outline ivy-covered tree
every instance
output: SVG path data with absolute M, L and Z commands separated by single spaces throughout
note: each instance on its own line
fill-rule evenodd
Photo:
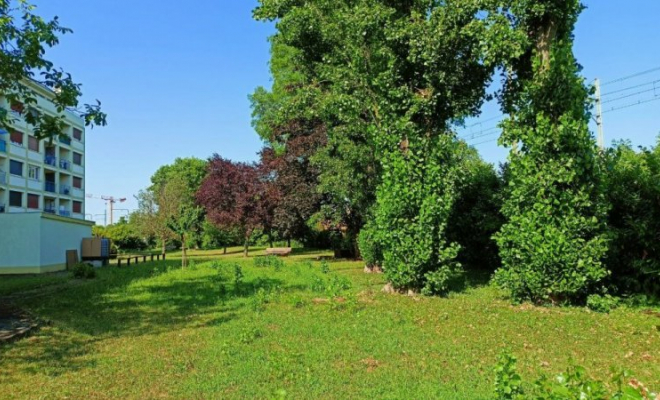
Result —
M 78 100 L 82 95 L 81 84 L 75 82 L 70 74 L 55 66 L 53 62 L 46 58 L 46 50 L 58 45 L 60 36 L 72 32 L 71 29 L 61 26 L 57 17 L 47 21 L 35 13 L 36 7 L 26 0 L 0 0 L 0 94 L 18 109 L 23 109 L 22 115 L 26 122 L 31 125 L 35 136 L 40 139 L 52 138 L 65 130 L 64 111 L 69 110 L 75 112 L 85 120 L 86 126 L 106 125 L 106 114 L 101 111 L 100 103 L 80 105 Z M 29 86 L 30 81 L 52 90 L 51 100 L 60 114 L 52 115 L 37 112 L 33 107 L 37 102 L 37 96 Z M 13 116 L 8 110 L 0 108 L 0 128 L 9 129 Z
M 499 3 L 483 1 L 344 1 L 315 0 L 306 2 L 263 0 L 256 13 L 257 18 L 276 20 L 278 31 L 275 39 L 298 51 L 300 60 L 306 64 L 313 78 L 306 92 L 322 105 L 319 113 L 328 130 L 328 144 L 319 155 L 322 167 L 321 183 L 335 182 L 323 188 L 336 198 L 332 205 L 347 214 L 345 218 L 361 228 L 372 207 L 352 207 L 356 204 L 368 204 L 376 193 L 374 236 L 382 250 L 384 268 L 388 278 L 397 288 L 425 288 L 432 293 L 440 277 L 429 275 L 443 268 L 455 271 L 458 246 L 448 241 L 446 233 L 447 221 L 457 196 L 456 188 L 460 173 L 455 156 L 457 143 L 451 127 L 454 122 L 478 113 L 502 48 L 484 49 L 484 38 L 488 30 L 498 31 L 503 41 L 512 30 L 506 16 L 499 12 Z M 378 160 L 375 166 L 364 160 Z M 362 213 L 354 214 L 353 209 L 361 209 Z
M 547 301 L 577 300 L 588 294 L 608 273 L 602 262 L 608 245 L 604 234 L 605 212 L 601 174 L 598 167 L 596 146 L 589 130 L 589 89 L 585 84 L 572 50 L 574 26 L 583 7 L 579 0 L 513 0 L 509 11 L 514 28 L 527 36 L 525 53 L 506 65 L 507 76 L 502 98 L 504 111 L 510 116 L 502 125 L 504 131 L 499 143 L 519 149 L 510 155 L 508 197 L 502 209 L 507 221 L 496 237 L 502 260 L 502 267 L 496 274 L 497 281 L 518 300 Z

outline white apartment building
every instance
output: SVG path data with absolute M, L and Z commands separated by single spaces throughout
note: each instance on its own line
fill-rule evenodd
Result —
M 0 129 L 0 213 L 33 212 L 42 212 L 80 219 L 84 219 L 85 211 L 85 167 L 84 121 L 74 113 L 67 112 L 65 116 L 67 126 L 63 133 L 68 135 L 68 139 L 55 138 L 51 141 L 40 141 L 31 135 L 31 127 L 23 120 L 23 114 L 30 111 L 22 104 L 9 104 L 5 98 L 0 95 L 0 106 L 10 111 L 14 120 L 11 131 Z M 55 108 L 48 98 L 49 90 L 34 83 L 34 88 L 37 95 L 38 103 L 36 107 L 38 112 L 56 114 Z
M 91 236 L 91 223 L 85 221 L 85 132 L 83 119 L 73 112 L 65 111 L 65 138 L 56 137 L 52 140 L 38 140 L 33 136 L 31 127 L 23 117 L 28 111 L 57 115 L 57 110 L 50 100 L 53 94 L 50 90 L 30 81 L 27 85 L 36 94 L 37 104 L 29 105 L 18 103 L 11 104 L 0 93 L 0 106 L 9 111 L 13 120 L 9 130 L 0 128 L 0 273 L 42 272 L 62 269 L 65 264 L 65 251 L 80 248 L 80 234 Z M 34 252 L 35 243 L 41 248 L 40 252 L 53 255 L 37 262 L 33 260 L 28 262 L 27 253 Z M 42 237 L 43 224 L 48 224 L 51 235 L 62 237 Z M 25 257 L 16 253 L 20 248 L 26 253 Z M 25 224 L 36 224 L 27 231 Z M 71 236 L 63 243 L 59 243 L 59 239 Z M 27 236 L 21 237 L 18 233 L 22 229 Z M 67 249 L 52 249 L 63 245 Z

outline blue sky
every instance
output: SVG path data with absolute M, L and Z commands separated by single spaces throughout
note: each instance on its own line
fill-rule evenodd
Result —
M 149 185 L 149 178 L 159 166 L 173 162 L 174 158 L 193 156 L 205 159 L 215 152 L 234 160 L 254 160 L 261 144 L 250 123 L 250 106 L 247 96 L 258 86 L 270 86 L 268 66 L 269 50 L 267 37 L 274 32 L 272 25 L 252 21 L 251 12 L 257 1 L 197 0 L 192 7 L 174 1 L 136 0 L 36 0 L 39 13 L 47 17 L 58 15 L 63 25 L 74 29 L 74 34 L 63 37 L 60 45 L 49 52 L 50 57 L 83 84 L 84 101 L 102 100 L 105 111 L 109 114 L 109 126 L 87 131 L 86 193 L 128 198 L 127 202 L 116 207 L 131 210 L 137 207 L 132 195 Z M 660 0 L 638 0 L 626 2 L 611 0 L 586 0 L 587 9 L 583 14 L 576 30 L 576 55 L 584 67 L 584 74 L 590 81 L 597 77 L 606 82 L 660 66 L 660 55 L 658 51 Z M 604 114 L 606 144 L 615 139 L 629 139 L 636 145 L 652 145 L 660 131 L 660 101 Z M 503 161 L 508 153 L 494 142 L 480 143 L 497 138 L 494 130 L 487 130 L 496 124 L 499 113 L 496 105 L 485 105 L 482 119 L 468 122 L 468 126 L 483 122 L 462 131 L 461 135 L 484 134 L 482 138 L 471 140 L 489 162 Z M 659 71 L 603 87 L 603 93 L 660 80 Z M 97 221 L 103 224 L 104 201 L 87 199 L 87 213 L 94 214 Z M 642 99 L 653 98 L 655 92 L 651 91 L 609 103 L 608 107 L 623 106 Z M 653 88 L 649 85 L 610 96 L 611 99 Z M 660 81 L 655 94 L 660 95 Z

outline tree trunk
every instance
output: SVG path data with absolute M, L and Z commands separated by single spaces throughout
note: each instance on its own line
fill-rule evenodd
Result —
M 228 254 L 227 253 L 227 248 L 225 245 L 223 252 L 224 255 Z
M 247 237 L 245 238 L 244 247 L 244 257 L 248 257 L 248 256 L 249 238 Z
M 182 246 L 182 267 L 185 268 L 187 267 L 187 252 L 185 239 L 185 235 L 182 234 L 181 236 Z
M 166 252 L 166 240 L 163 236 L 162 241 L 162 243 L 161 254 L 165 254 Z
M 287 241 L 287 247 L 291 248 L 291 238 L 288 238 Z

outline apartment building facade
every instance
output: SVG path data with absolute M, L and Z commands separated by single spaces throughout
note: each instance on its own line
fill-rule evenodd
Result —
M 57 110 L 50 100 L 53 94 L 50 90 L 33 82 L 27 82 L 27 86 L 34 92 L 37 104 L 10 103 L 0 92 L 0 106 L 8 112 L 11 118 L 10 129 L 0 128 L 0 273 L 41 272 L 62 269 L 65 265 L 66 250 L 79 248 L 81 236 L 91 236 L 91 223 L 85 220 L 85 132 L 83 119 L 74 113 L 66 111 L 64 115 L 66 125 L 62 137 L 55 137 L 51 140 L 37 140 L 30 126 L 25 120 L 26 113 L 45 113 L 58 116 Z M 36 245 L 41 255 L 48 254 L 52 256 L 40 257 L 38 263 L 34 255 Z M 46 229 L 51 233 L 51 238 L 41 235 Z
M 9 104 L 5 98 L 0 95 L 0 106 L 8 110 L 13 120 L 11 130 L 0 129 L 0 213 L 43 212 L 70 218 L 85 219 L 85 193 L 84 189 L 85 179 L 85 138 L 84 121 L 72 112 L 65 112 L 66 127 L 64 131 L 66 138 L 57 137 L 51 141 L 47 140 L 39 141 L 32 135 L 31 129 L 22 116 L 27 112 L 34 112 L 21 103 Z M 47 100 L 48 90 L 35 84 L 35 91 L 39 90 L 37 97 L 36 111 L 55 114 L 55 107 Z

